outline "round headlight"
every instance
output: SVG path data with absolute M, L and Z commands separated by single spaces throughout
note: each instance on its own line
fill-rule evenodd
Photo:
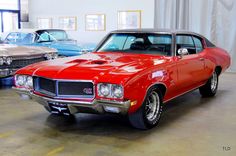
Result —
M 53 55 L 49 53 L 47 53 L 46 55 L 45 53 L 45 57 L 47 60 L 51 60 L 53 57 Z
M 5 60 L 5 62 L 8 66 L 9 65 L 12 63 L 12 58 L 11 57 L 7 57 Z
M 117 98 L 122 98 L 123 96 L 123 87 L 120 85 L 113 85 L 112 90 L 113 96 Z
M 0 58 L 0 65 L 3 65 L 4 64 L 4 60 L 1 56 Z
M 25 83 L 25 77 L 22 75 L 17 75 L 16 78 L 16 85 L 19 86 L 23 86 Z
M 110 85 L 108 84 L 100 84 L 99 87 L 99 92 L 101 96 L 109 96 L 110 94 Z
M 25 85 L 26 85 L 27 88 L 33 88 L 33 78 L 31 76 L 27 76 Z

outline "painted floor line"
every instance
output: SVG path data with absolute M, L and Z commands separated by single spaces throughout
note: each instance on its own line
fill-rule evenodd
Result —
M 64 146 L 63 146 L 56 148 L 47 153 L 46 156 L 53 156 L 63 151 L 64 150 Z
M 9 131 L 11 132 L 1 133 L 0 134 L 0 139 L 9 137 L 15 133 L 14 131 Z

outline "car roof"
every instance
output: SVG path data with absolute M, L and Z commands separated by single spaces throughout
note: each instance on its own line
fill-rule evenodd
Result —
M 40 31 L 65 31 L 62 29 L 16 29 L 18 30 L 13 30 L 7 33 L 21 32 L 24 33 L 34 33 Z
M 110 32 L 113 33 L 157 33 L 172 34 L 189 34 L 196 35 L 202 37 L 203 37 L 203 36 L 197 33 L 186 30 L 170 29 L 159 29 L 148 28 L 144 29 L 129 29 L 117 30 Z
M 64 31 L 66 30 L 60 29 L 38 29 L 37 32 L 40 31 Z
M 38 30 L 36 29 L 17 29 L 15 30 L 9 31 L 8 33 L 22 32 L 23 33 L 34 33 L 34 32 Z

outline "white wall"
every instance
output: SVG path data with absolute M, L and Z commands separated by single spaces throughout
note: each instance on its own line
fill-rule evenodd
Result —
M 154 28 L 154 0 L 30 0 L 29 3 L 29 11 L 30 25 L 32 28 L 37 26 L 36 22 L 38 17 L 53 17 L 53 27 L 58 29 L 58 18 L 61 16 L 77 16 L 77 31 L 68 31 L 69 35 L 73 38 L 78 40 L 78 42 L 85 43 L 83 42 L 95 43 L 99 42 L 107 33 L 113 30 L 117 30 L 117 17 L 118 11 L 134 10 L 142 10 L 142 28 Z M 106 14 L 106 31 L 94 32 L 89 31 L 85 31 L 85 14 L 97 14 L 99 13 Z

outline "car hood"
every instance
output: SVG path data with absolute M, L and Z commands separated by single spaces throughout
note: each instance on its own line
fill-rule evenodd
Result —
M 67 41 L 55 41 L 57 42 L 52 42 L 50 46 L 50 47 L 55 48 L 59 50 L 63 50 L 76 51 L 81 51 L 82 49 L 82 47 L 74 43 Z
M 5 44 L 0 44 L 0 56 L 13 56 L 11 57 L 20 56 L 39 55 L 43 54 L 48 53 L 56 52 L 56 50 L 51 48 L 43 47 L 39 47 L 25 46 L 21 46 Z
M 21 73 L 48 78 L 53 79 L 62 79 L 85 80 L 90 80 L 102 82 L 116 82 L 121 83 L 127 80 L 139 72 L 151 67 L 154 65 L 160 64 L 168 60 L 163 56 L 155 56 L 135 54 L 128 54 L 120 53 L 112 52 L 114 53 L 104 52 L 95 52 L 89 53 L 84 55 L 73 57 L 57 59 L 58 60 L 48 61 L 28 66 L 17 72 L 17 73 Z

